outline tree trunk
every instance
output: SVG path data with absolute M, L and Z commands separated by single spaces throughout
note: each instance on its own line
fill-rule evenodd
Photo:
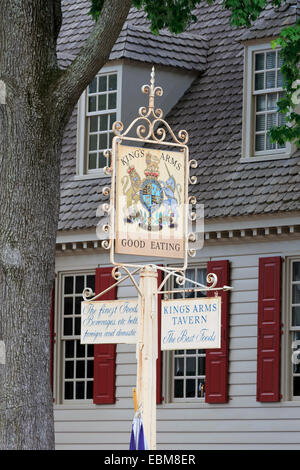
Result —
M 59 160 L 62 132 L 60 124 L 51 113 L 51 102 L 44 91 L 50 78 L 57 73 L 55 53 L 55 28 L 52 2 L 25 0 L 2 1 L 0 16 L 0 86 L 0 188 L 0 340 L 5 353 L 5 359 L 0 360 L 0 449 L 52 449 L 54 445 L 53 412 L 52 396 L 50 386 L 49 354 L 50 340 L 49 330 L 51 291 L 54 275 L 55 242 L 59 207 Z
M 0 449 L 54 449 L 53 405 L 50 384 L 50 314 L 51 292 L 54 276 L 55 248 L 59 209 L 60 189 L 60 156 L 63 131 L 74 106 L 80 95 L 96 73 L 106 62 L 112 47 L 118 36 L 129 11 L 131 0 L 105 0 L 101 15 L 82 51 L 65 72 L 57 67 L 56 42 L 61 22 L 60 0 L 1 0 L 0 19 L 0 239 Z

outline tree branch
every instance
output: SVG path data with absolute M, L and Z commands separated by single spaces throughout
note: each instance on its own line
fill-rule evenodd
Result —
M 55 105 L 61 116 L 68 115 L 75 105 L 84 90 L 108 59 L 112 48 L 118 37 L 129 12 L 133 0 L 105 0 L 101 14 L 94 28 L 82 49 L 75 59 L 65 71 L 61 73 L 55 84 L 54 92 L 55 100 Z
M 62 22 L 62 17 L 61 4 L 61 0 L 53 0 L 53 6 L 54 22 L 54 26 L 55 40 L 57 40 L 61 28 Z

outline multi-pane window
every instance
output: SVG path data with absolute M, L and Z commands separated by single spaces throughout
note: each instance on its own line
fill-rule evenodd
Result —
M 86 125 L 87 133 L 86 143 L 87 161 L 87 172 L 90 173 L 105 167 L 107 163 L 104 153 L 106 149 L 111 149 L 113 136 L 112 127 L 113 123 L 117 120 L 118 96 L 118 75 L 116 71 L 110 73 L 100 74 L 95 77 L 89 86 L 87 91 L 86 110 L 86 117 L 87 121 Z
M 296 260 L 291 262 L 291 307 L 290 305 L 291 313 L 291 329 L 293 352 L 294 350 L 292 369 L 292 395 L 299 398 L 300 394 L 300 351 L 300 260 Z
M 81 317 L 81 302 L 83 301 L 82 294 L 84 288 L 89 287 L 94 291 L 95 281 L 95 274 L 67 274 L 62 276 L 62 297 L 61 301 L 62 315 L 61 333 L 62 355 L 62 401 L 73 400 L 84 400 L 93 398 L 93 379 L 94 349 L 93 345 L 82 345 L 80 341 Z
M 267 50 L 254 53 L 253 97 L 254 95 L 254 115 L 255 119 L 254 140 L 254 147 L 256 155 L 282 149 L 285 149 L 285 145 L 281 146 L 277 143 L 271 143 L 270 137 L 267 135 L 272 126 L 279 126 L 284 124 L 284 116 L 277 112 L 277 101 L 283 96 L 282 87 L 283 83 L 282 76 L 279 69 L 282 65 L 282 61 L 278 50 Z
M 175 350 L 171 355 L 171 363 L 173 380 L 172 387 L 172 400 L 174 401 L 182 399 L 193 399 L 204 398 L 205 394 L 205 361 L 206 355 L 205 350 L 197 349 L 192 349 L 188 350 Z M 206 268 L 193 267 L 186 270 L 186 277 L 203 285 L 206 285 Z M 204 295 L 204 292 L 199 292 L 195 293 L 191 292 L 179 292 L 174 294 L 174 298 L 187 298 L 200 297 Z M 192 283 L 186 282 L 184 286 L 179 287 L 174 277 L 173 290 L 188 289 L 195 287 Z

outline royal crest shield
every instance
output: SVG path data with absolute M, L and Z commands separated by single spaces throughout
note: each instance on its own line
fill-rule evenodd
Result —
M 132 253 L 153 256 L 166 256 L 179 258 L 183 257 L 184 249 L 184 171 L 183 152 L 164 152 L 160 150 L 139 148 L 119 145 L 116 162 L 116 198 L 117 202 L 116 233 L 116 253 Z

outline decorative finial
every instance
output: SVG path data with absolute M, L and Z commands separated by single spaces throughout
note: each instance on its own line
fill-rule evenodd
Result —
M 153 65 L 152 68 L 150 79 L 151 88 L 154 90 L 155 78 L 155 69 Z

